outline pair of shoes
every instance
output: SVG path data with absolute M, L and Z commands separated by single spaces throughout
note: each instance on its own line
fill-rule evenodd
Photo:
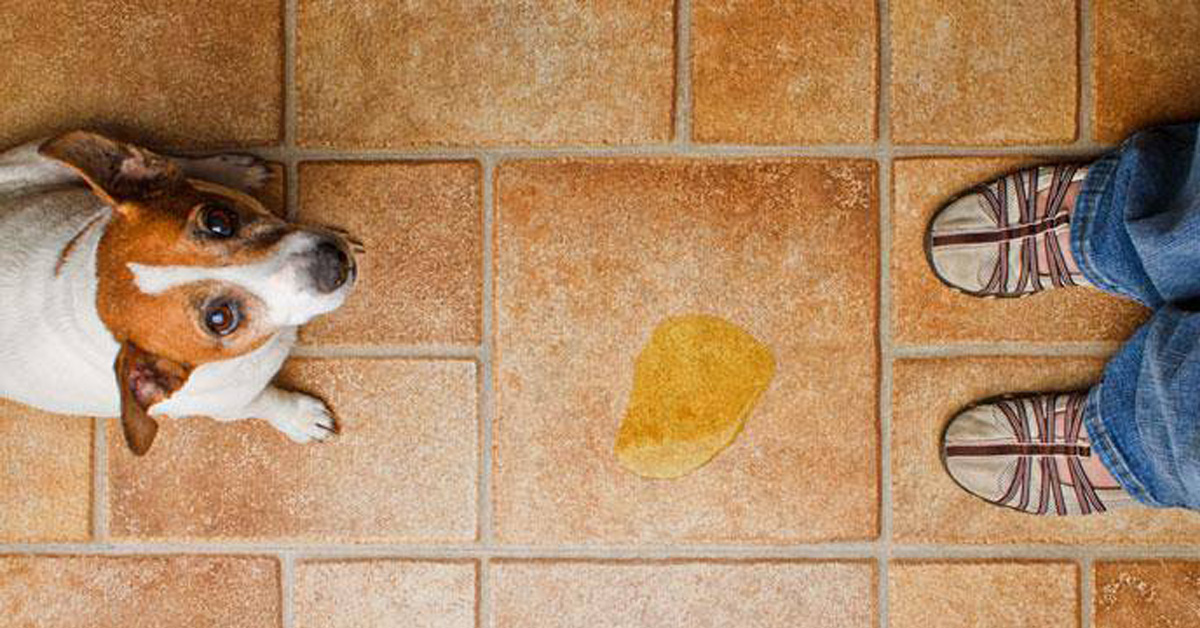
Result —
M 1134 501 L 1108 474 L 1095 471 L 1094 453 L 1082 422 L 1087 391 L 1076 392 L 1014 395 L 984 401 L 963 410 L 948 425 L 942 438 L 941 457 L 945 470 L 962 489 L 990 503 L 1037 515 L 1083 515 L 1105 513 Z M 1072 165 L 1056 165 L 1025 169 L 977 187 L 948 203 L 932 220 L 926 234 L 925 251 L 933 273 L 945 284 L 969 295 L 981 297 L 1021 297 L 1048 289 L 1089 284 L 1069 262 L 1062 243 L 1071 219 L 1065 204 L 1072 184 L 1083 181 L 1088 168 Z

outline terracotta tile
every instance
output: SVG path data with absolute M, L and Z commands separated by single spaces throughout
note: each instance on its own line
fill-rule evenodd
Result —
M 1065 143 L 1075 140 L 1078 81 L 1076 0 L 1015 0 L 1000 3 L 983 0 L 898 0 L 890 3 L 890 38 L 892 53 L 891 123 L 893 141 L 906 144 L 960 144 L 981 145 Z
M 79 2 L 47 2 L 36 0 L 7 0 L 0 30 L 0 94 L 0 147 L 80 126 L 103 130 L 152 144 L 199 146 L 276 143 L 281 137 L 283 81 L 282 32 L 282 3 L 276 0 L 166 2 L 135 0 L 111 6 Z
M 53 415 L 8 401 L 0 400 L 0 538 L 0 542 L 55 541 L 86 540 L 90 535 L 93 420 L 83 417 Z
M 498 170 L 496 293 L 497 329 L 496 530 L 501 540 L 520 543 L 698 541 L 782 542 L 873 538 L 877 533 L 877 414 L 876 401 L 877 249 L 876 174 L 873 162 L 798 160 L 570 160 L 507 163 Z M 632 389 L 634 359 L 662 319 L 686 313 L 719 316 L 745 329 L 773 352 L 777 372 L 736 441 L 709 464 L 678 480 L 644 480 L 620 467 L 612 453 L 617 430 Z
M 1115 0 L 1093 0 L 1091 7 L 1093 30 L 1092 46 L 1093 132 L 1097 141 L 1118 142 L 1131 132 L 1144 127 L 1200 119 L 1200 94 L 1195 87 L 1200 80 L 1200 67 L 1196 62 L 1200 37 L 1200 5 L 1192 0 L 1158 0 L 1154 2 L 1132 3 Z
M 305 561 L 296 566 L 295 601 L 296 628 L 320 627 L 327 628 L 364 628 L 402 626 L 414 628 L 475 628 L 476 606 L 476 568 L 474 563 L 377 560 L 359 561 Z
M 469 541 L 475 537 L 477 493 L 477 386 L 475 365 L 469 362 L 431 362 L 359 359 L 318 360 L 302 359 L 284 365 L 283 386 L 310 392 L 326 400 L 340 421 L 341 434 L 328 443 L 297 445 L 262 420 L 223 424 L 205 419 L 164 421 L 152 450 L 143 458 L 135 458 L 124 446 L 116 421 L 109 421 L 109 525 L 112 536 L 127 540 L 178 539 L 292 539 L 300 541 Z
M 889 628 L 928 628 L 958 626 L 977 628 L 1076 628 L 1079 624 L 1079 568 L 1074 563 L 1040 562 L 1006 563 L 980 562 L 905 562 L 892 563 L 889 569 Z
M 693 4 L 692 41 L 693 104 L 692 117 L 694 139 L 705 142 L 779 144 L 815 142 L 860 143 L 874 141 L 877 80 L 877 19 L 875 2 L 868 0 L 822 0 L 818 2 L 782 3 L 765 0 L 740 0 L 736 2 L 705 0 Z
M 304 1 L 299 3 L 297 44 L 298 140 L 307 146 L 390 147 L 427 145 L 564 144 L 619 144 L 661 142 L 670 138 L 673 97 L 673 3 L 669 0 L 618 0 L 592 5 L 559 0 L 538 0 L 520 3 L 405 3 Z
M 481 169 L 476 162 L 457 163 L 303 164 L 300 169 L 301 182 L 298 221 L 342 227 L 364 243 L 367 252 L 359 257 L 360 283 L 342 308 L 301 328 L 302 342 L 320 344 L 415 343 L 477 343 L 481 333 L 482 273 L 482 232 Z
M 1102 516 L 1078 517 L 1037 517 L 989 504 L 961 490 L 943 470 L 939 457 L 939 441 L 945 424 L 969 403 L 1005 393 L 1080 389 L 1099 381 L 1103 360 L 1092 358 L 959 358 L 900 360 L 894 364 L 892 434 L 893 529 L 895 542 L 989 544 L 1015 542 L 1089 544 L 1193 543 L 1200 532 L 1200 519 L 1187 512 L 1133 508 Z
M 1140 562 L 1098 562 L 1095 566 L 1093 625 L 1097 628 L 1141 628 L 1150 626 L 1168 628 L 1200 625 L 1200 561 L 1144 561 Z
M 274 558 L 212 556 L 127 557 L 56 557 L 0 556 L 0 607 L 6 610 L 3 625 L 76 628 L 124 626 L 177 626 L 227 628 L 280 626 L 279 565 Z
M 597 628 L 632 626 L 820 626 L 830 628 L 867 628 L 875 625 L 875 571 L 873 563 L 711 562 L 661 562 L 639 563 L 611 562 L 508 562 L 492 563 L 493 628 L 591 626 Z
M 929 267 L 924 250 L 925 231 L 933 215 L 949 200 L 974 185 L 1040 162 L 1028 158 L 906 159 L 895 161 L 893 173 L 893 240 L 890 264 L 893 289 L 892 325 L 897 344 L 1005 341 L 1054 342 L 1125 340 L 1144 320 L 1149 312 L 1132 301 L 1083 288 L 1055 290 L 1020 299 L 983 299 L 967 296 L 942 284 Z

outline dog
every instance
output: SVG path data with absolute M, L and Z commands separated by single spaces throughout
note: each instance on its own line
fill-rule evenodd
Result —
M 0 153 L 0 396 L 53 413 L 120 418 L 126 443 L 137 456 L 147 453 L 159 428 L 155 417 L 209 416 L 221 421 L 262 418 L 296 442 L 323 441 L 336 433 L 336 422 L 324 403 L 311 396 L 274 387 L 270 383 L 293 347 L 299 325 L 341 306 L 356 282 L 356 244 L 334 231 L 291 224 L 271 214 L 248 193 L 267 182 L 271 173 L 260 160 L 240 154 L 198 158 L 169 157 L 94 133 L 75 131 Z

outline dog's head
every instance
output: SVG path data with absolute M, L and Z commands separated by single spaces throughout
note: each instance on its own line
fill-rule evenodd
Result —
M 122 349 L 114 366 L 122 398 L 122 417 L 129 443 L 136 453 L 148 449 L 157 427 L 146 410 L 179 389 L 196 366 L 240 356 L 256 349 L 282 329 L 296 326 L 342 305 L 354 283 L 357 270 L 351 248 L 341 236 L 327 230 L 292 225 L 270 213 L 251 196 L 211 183 L 186 178 L 174 161 L 144 149 L 85 132 L 73 132 L 43 143 L 40 153 L 75 168 L 98 196 L 114 209 L 97 252 L 97 312 Z

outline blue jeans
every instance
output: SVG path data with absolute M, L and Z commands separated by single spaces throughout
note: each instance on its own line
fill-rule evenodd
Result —
M 1151 129 L 1132 136 L 1115 152 L 1096 162 L 1083 183 L 1071 221 L 1072 252 L 1086 279 L 1103 290 L 1135 299 L 1155 310 L 1151 319 L 1134 334 L 1107 366 L 1102 381 L 1091 390 L 1085 412 L 1085 425 L 1101 460 L 1126 491 L 1146 506 L 1200 509 L 1200 144 L 1197 123 Z

